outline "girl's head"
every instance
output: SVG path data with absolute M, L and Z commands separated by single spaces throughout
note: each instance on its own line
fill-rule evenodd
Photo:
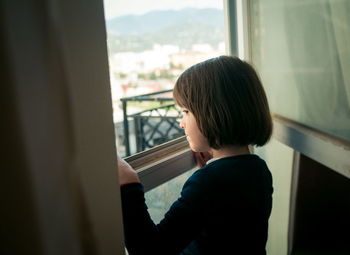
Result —
M 176 83 L 173 92 L 175 101 L 178 105 L 191 113 L 196 121 L 197 127 L 207 142 L 210 148 L 217 149 L 227 146 L 237 146 L 254 145 L 261 146 L 268 142 L 272 132 L 272 121 L 265 92 L 258 76 L 252 66 L 236 57 L 226 56 L 220 56 L 197 64 L 191 67 L 181 74 Z

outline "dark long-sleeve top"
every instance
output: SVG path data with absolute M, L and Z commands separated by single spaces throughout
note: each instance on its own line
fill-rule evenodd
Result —
M 183 254 L 266 254 L 265 247 L 267 239 L 268 221 L 271 212 L 273 187 L 271 174 L 265 162 L 255 154 L 249 154 L 223 158 L 213 161 L 197 171 L 185 182 L 179 198 L 172 205 L 159 224 L 154 224 L 147 210 L 144 197 L 143 186 L 138 183 L 128 184 L 121 187 L 121 192 L 125 243 L 130 255 L 139 254 L 160 254 L 164 255 Z

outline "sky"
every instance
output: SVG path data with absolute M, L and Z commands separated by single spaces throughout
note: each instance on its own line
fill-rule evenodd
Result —
M 142 14 L 148 12 L 152 10 L 167 9 L 180 9 L 188 7 L 207 8 L 214 8 L 223 9 L 223 0 L 104 0 L 105 17 L 108 19 L 118 16 L 130 14 Z

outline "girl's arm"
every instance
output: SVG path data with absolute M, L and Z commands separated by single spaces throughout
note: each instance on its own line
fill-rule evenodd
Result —
M 198 196 L 197 183 L 192 181 L 187 181 L 182 191 L 181 196 L 172 206 L 165 216 L 161 223 L 157 225 L 153 222 L 149 214 L 145 203 L 143 187 L 136 173 L 129 164 L 120 158 L 118 158 L 118 168 L 121 187 L 121 193 L 123 217 L 124 229 L 125 243 L 130 255 L 137 254 L 177 254 L 187 246 L 194 238 L 200 230 L 200 215 L 198 212 L 199 205 L 196 197 Z

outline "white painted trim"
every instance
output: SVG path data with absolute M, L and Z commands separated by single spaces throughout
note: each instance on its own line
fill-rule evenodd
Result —
M 149 165 L 138 171 L 141 181 L 144 186 L 146 192 L 182 174 L 183 173 L 192 169 L 195 167 L 192 151 L 188 149 L 176 153 L 168 157 L 162 159 L 155 163 Z
M 225 46 L 225 51 L 227 55 L 232 55 L 231 50 L 231 46 L 230 48 L 231 43 L 230 30 L 228 26 L 230 25 L 229 22 L 229 15 L 228 4 L 228 0 L 223 0 L 223 4 L 224 18 L 224 28 Z
M 249 15 L 248 8 L 249 4 L 249 0 L 236 0 L 237 22 L 237 26 L 238 48 L 238 54 L 239 58 L 246 60 L 250 60 L 250 56 L 249 33 L 249 21 L 248 19 Z
M 237 34 L 237 28 L 236 24 L 237 20 L 236 13 L 236 5 L 235 1 L 225 0 L 224 1 L 224 13 L 225 41 L 226 54 L 229 55 L 236 56 L 238 55 Z
M 349 158 L 350 154 L 350 142 L 341 139 L 319 131 L 280 116 L 274 114 L 274 130 L 273 137 L 284 144 L 314 160 L 322 164 L 344 176 L 350 178 L 350 162 Z
M 148 191 L 176 177 L 181 174 L 194 168 L 196 165 L 192 152 L 189 147 L 185 137 L 181 137 L 172 141 L 126 158 L 126 160 L 138 173 L 145 190 Z

